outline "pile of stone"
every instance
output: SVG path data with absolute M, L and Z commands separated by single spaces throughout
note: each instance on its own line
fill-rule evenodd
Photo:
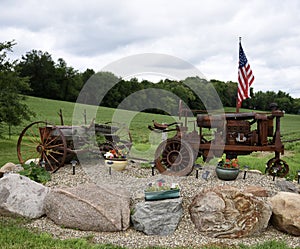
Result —
M 166 181 L 179 181 L 182 189 L 180 198 L 155 201 L 145 201 L 143 197 L 143 186 L 150 180 L 146 177 L 138 180 L 129 174 L 135 171 L 138 175 L 141 168 L 134 166 L 126 172 L 114 172 L 110 175 L 103 166 L 96 176 L 89 172 L 93 167 L 77 172 L 77 178 L 81 173 L 88 179 L 95 177 L 92 181 L 86 180 L 77 185 L 69 186 L 55 182 L 55 179 L 46 186 L 42 185 L 16 173 L 7 173 L 9 167 L 6 166 L 6 171 L 0 169 L 0 172 L 5 172 L 0 180 L 0 215 L 11 216 L 20 216 L 35 219 L 45 216 L 61 227 L 77 229 L 85 231 L 110 232 L 125 232 L 129 229 L 133 229 L 147 235 L 172 235 L 180 226 L 183 217 L 188 217 L 197 231 L 205 236 L 215 238 L 241 238 L 258 235 L 265 231 L 270 223 L 278 230 L 293 236 L 300 236 L 300 200 L 299 189 L 294 182 L 280 181 L 277 187 L 285 191 L 275 191 L 259 186 L 246 186 L 242 189 L 213 179 L 213 171 L 210 172 L 211 181 L 205 180 L 202 188 L 193 188 L 194 176 L 175 178 L 166 176 Z M 66 177 L 59 175 L 60 169 L 54 177 L 66 180 Z M 119 184 L 114 184 L 111 179 L 118 180 Z M 162 177 L 157 175 L 154 179 Z

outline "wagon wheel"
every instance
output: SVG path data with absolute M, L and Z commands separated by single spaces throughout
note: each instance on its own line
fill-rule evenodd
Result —
M 160 144 L 156 150 L 155 155 L 155 165 L 159 172 L 166 175 L 183 176 L 190 174 L 193 168 L 195 158 L 195 154 L 192 148 L 187 142 L 176 139 L 169 139 L 164 141 Z
M 106 134 L 105 136 L 107 141 L 106 142 L 106 143 L 110 143 L 113 145 L 113 149 L 119 149 L 128 154 L 129 153 L 132 146 L 132 138 L 131 134 L 129 130 L 126 126 L 127 125 L 116 122 L 108 122 L 104 124 L 106 124 L 111 126 L 112 127 L 116 127 L 119 129 L 112 129 L 112 134 Z
M 60 129 L 54 126 L 50 126 L 45 122 L 41 121 L 37 121 L 27 126 L 21 133 L 18 140 L 17 147 L 17 152 L 18 158 L 21 164 L 23 164 L 28 160 L 34 158 L 39 158 L 39 162 L 44 161 L 46 170 L 54 172 L 63 166 L 66 158 L 67 150 L 67 146 L 65 138 Z
M 268 171 L 268 174 L 273 175 L 276 173 L 276 176 L 280 177 L 284 177 L 288 174 L 289 170 L 288 164 L 285 161 L 278 158 L 271 158 L 267 163 L 266 174 Z

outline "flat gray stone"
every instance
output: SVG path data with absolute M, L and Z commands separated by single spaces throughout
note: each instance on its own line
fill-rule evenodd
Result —
M 182 198 L 178 198 L 174 199 L 169 199 L 158 201 L 149 201 L 137 203 L 136 205 L 134 214 L 131 217 L 132 222 L 135 229 L 144 233 L 148 235 L 169 235 L 175 231 L 181 219 L 183 211 L 182 204 Z

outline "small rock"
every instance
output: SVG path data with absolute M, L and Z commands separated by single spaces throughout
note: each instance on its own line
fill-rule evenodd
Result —
M 9 162 L 7 163 L 0 168 L 0 178 L 3 177 L 4 174 L 9 172 L 13 172 L 17 170 L 17 166 L 13 163 L 11 162 Z
M 276 182 L 276 185 L 281 191 L 286 192 L 298 193 L 298 189 L 292 182 L 284 180 L 281 180 Z
M 284 192 L 281 192 L 269 199 L 272 205 L 273 213 L 271 220 L 271 223 L 279 230 L 293 235 L 300 236 L 300 195 L 295 193 Z

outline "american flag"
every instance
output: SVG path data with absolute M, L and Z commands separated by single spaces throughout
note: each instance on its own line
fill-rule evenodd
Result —
M 245 54 L 242 47 L 241 42 L 239 44 L 239 59 L 238 78 L 238 99 L 237 106 L 241 108 L 242 101 L 247 98 L 249 98 L 249 89 L 252 84 L 254 80 L 254 76 L 250 67 L 250 65 L 248 62 Z

